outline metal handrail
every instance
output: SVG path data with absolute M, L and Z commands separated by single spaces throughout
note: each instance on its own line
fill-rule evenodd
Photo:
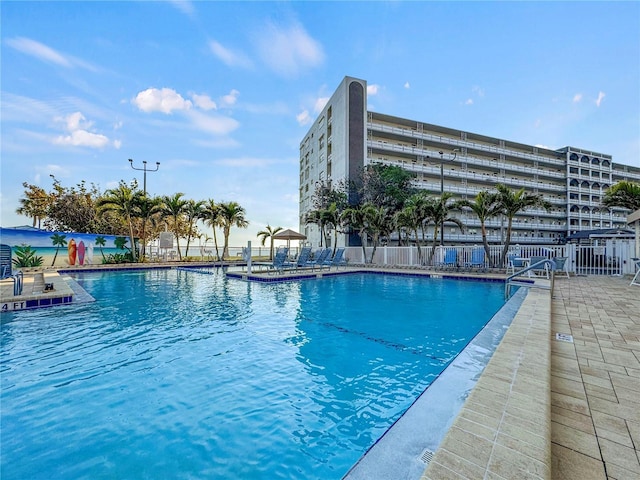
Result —
M 14 296 L 18 296 L 22 294 L 23 286 L 24 278 L 23 280 L 24 275 L 22 271 L 20 271 L 12 275 L 12 276 Z
M 516 277 L 520 276 L 525 273 L 532 270 L 538 270 L 546 264 L 550 265 L 550 286 L 548 289 L 551 291 L 551 295 L 553 295 L 554 285 L 554 280 L 556 268 L 556 263 L 552 260 L 548 259 L 544 259 L 523 269 L 519 271 L 514 273 L 506 278 L 505 289 L 505 299 L 508 299 L 510 297 L 510 293 L 511 281 Z M 521 284 L 517 285 L 529 288 L 547 288 L 547 287 L 536 286 L 533 282 L 529 284 Z

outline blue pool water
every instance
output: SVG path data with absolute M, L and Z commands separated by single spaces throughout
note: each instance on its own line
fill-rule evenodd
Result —
M 87 273 L 75 277 L 97 302 L 1 315 L 1 478 L 6 479 L 201 479 L 232 478 L 255 479 L 340 479 L 503 305 L 503 284 L 364 274 L 273 284 L 257 284 L 226 278 L 221 271 L 211 275 L 175 270 L 150 270 L 121 273 Z

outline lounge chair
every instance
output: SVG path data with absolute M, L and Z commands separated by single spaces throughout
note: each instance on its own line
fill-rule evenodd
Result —
M 307 266 L 309 266 L 313 268 L 317 267 L 321 268 L 324 266 L 327 259 L 331 253 L 331 248 L 325 248 L 315 255 L 313 259 L 307 262 Z
M 329 270 L 333 266 L 337 268 L 342 265 L 346 266 L 347 262 L 343 257 L 344 256 L 345 248 L 340 246 L 336 251 L 335 255 L 330 259 L 325 260 L 324 265 L 329 267 Z
M 637 271 L 631 281 L 630 285 L 639 285 L 640 287 L 640 258 L 632 258 L 632 259 L 635 263 Z
M 465 267 L 471 270 L 475 268 L 479 271 L 481 270 L 486 271 L 485 251 L 484 248 L 473 248 L 471 255 L 471 260 L 465 263 Z
M 545 264 L 533 269 L 528 271 L 529 276 L 536 276 L 541 277 L 543 276 L 548 279 L 549 277 L 549 269 L 548 264 Z M 532 256 L 530 259 L 529 266 L 533 266 L 547 259 L 546 257 L 540 256 Z
M 555 265 L 554 271 L 557 273 L 561 272 L 567 276 L 567 278 L 570 278 L 568 270 L 566 266 L 566 262 L 568 258 L 569 257 L 555 257 L 552 259 Z
M 507 276 L 509 273 L 514 274 L 518 271 L 524 269 L 525 265 L 525 259 L 518 256 L 518 255 L 513 254 L 508 256 Z
M 287 262 L 286 267 L 301 268 L 309 267 L 308 264 L 311 252 L 311 246 L 306 246 L 301 249 L 296 262 Z
M 458 269 L 457 258 L 457 250 L 454 248 L 449 248 L 445 250 L 444 257 L 442 261 L 438 266 L 442 269 Z
M 286 266 L 289 249 L 286 247 L 277 250 L 274 256 L 272 263 L 268 265 L 268 269 L 276 272 L 277 273 L 282 273 L 282 272 Z
M 1 279 L 8 278 L 12 276 L 11 247 L 8 245 L 2 244 L 0 247 L 0 271 Z

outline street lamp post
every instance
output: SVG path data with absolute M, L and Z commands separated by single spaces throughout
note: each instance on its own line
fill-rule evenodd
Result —
M 133 159 L 128 159 L 129 162 L 132 168 L 132 169 L 136 170 L 143 171 L 143 190 L 145 198 L 146 196 L 146 176 L 147 172 L 153 172 L 158 171 L 160 163 L 161 162 L 156 162 L 156 166 L 155 169 L 151 170 L 152 169 L 147 169 L 147 161 L 145 160 L 141 163 L 143 163 L 143 168 L 137 168 L 133 166 Z
M 440 195 L 443 213 L 444 213 L 444 202 L 443 204 L 442 199 L 444 192 L 444 157 L 443 159 L 444 151 L 438 151 L 441 157 L 440 172 Z M 444 214 L 441 219 L 440 232 L 440 245 L 443 246 L 444 244 Z M 453 153 L 453 157 L 450 161 L 455 161 L 459 149 L 455 149 L 451 152 Z

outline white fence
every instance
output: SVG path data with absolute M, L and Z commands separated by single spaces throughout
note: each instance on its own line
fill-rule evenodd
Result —
M 539 245 L 510 245 L 508 254 L 516 254 L 520 257 L 527 258 L 538 256 L 549 258 L 560 257 L 567 257 L 566 268 L 570 273 L 577 275 L 622 275 L 635 273 L 635 266 L 633 261 L 635 244 L 633 240 L 608 240 L 597 246 L 587 246 L 571 244 L 557 246 Z M 373 248 L 367 246 L 365 262 L 362 247 L 347 247 L 345 256 L 351 264 L 362 264 L 369 263 L 379 266 L 404 266 L 408 267 L 427 266 L 436 266 L 443 261 L 445 248 L 449 250 L 454 248 L 457 252 L 457 264 L 461 266 L 471 262 L 473 249 L 483 248 L 482 245 L 466 246 L 437 246 L 434 253 L 431 246 L 421 247 L 421 257 L 416 246 L 404 247 L 393 247 L 385 246 L 377 248 L 372 262 L 369 262 Z M 503 246 L 497 245 L 490 245 L 490 261 L 487 265 L 491 264 L 495 268 L 506 268 L 500 265 Z

